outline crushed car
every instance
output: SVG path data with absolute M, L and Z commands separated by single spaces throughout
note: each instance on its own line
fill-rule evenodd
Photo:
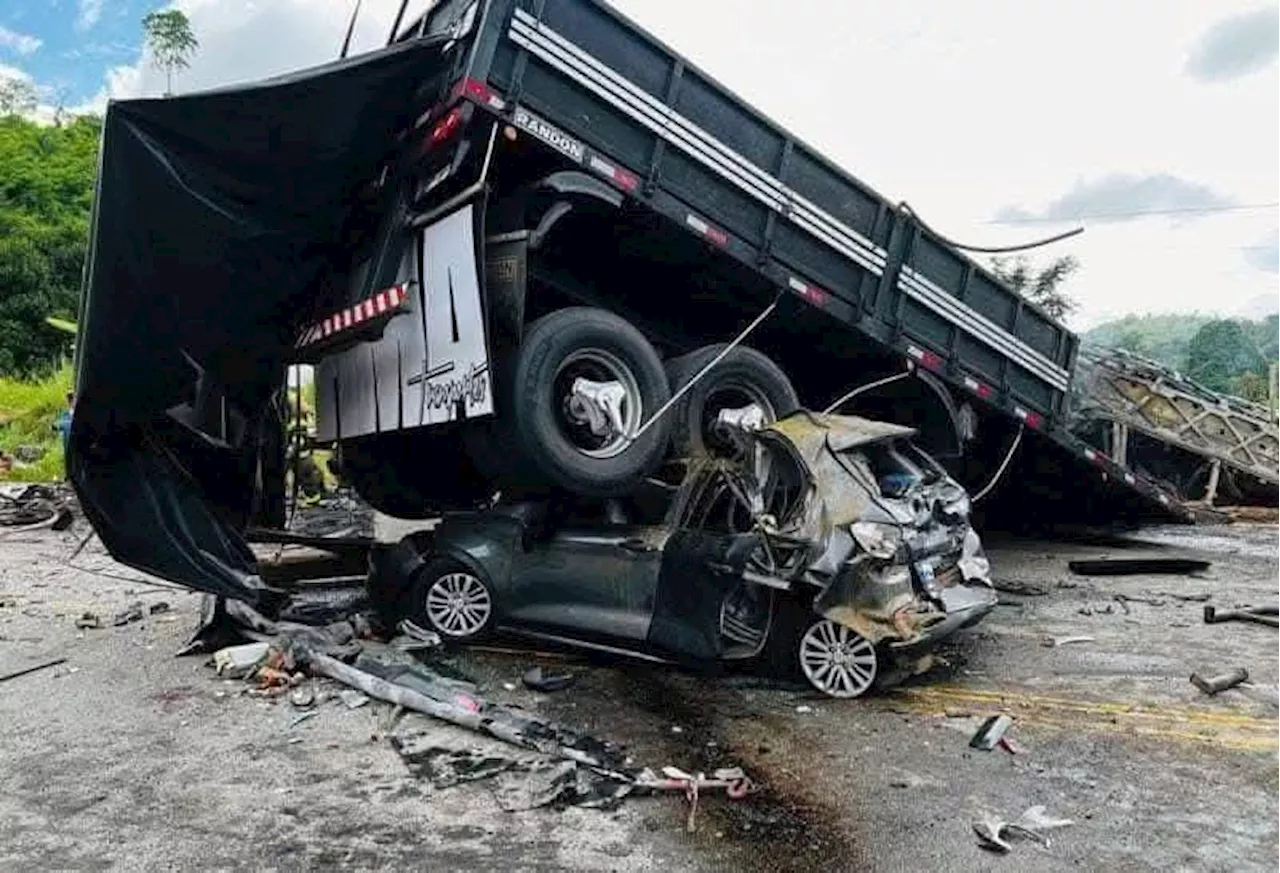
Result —
M 456 642 L 471 642 L 499 632 L 661 661 L 772 659 L 787 663 L 826 696 L 859 697 L 875 685 L 883 663 L 899 655 L 918 654 L 958 630 L 980 621 L 997 603 L 979 537 L 970 525 L 969 495 L 937 463 L 912 443 L 912 428 L 849 416 L 797 412 L 769 425 L 724 411 L 719 425 L 737 449 L 729 456 L 676 460 L 627 498 L 596 501 L 555 494 L 527 500 L 503 500 L 482 511 L 448 514 L 435 529 L 408 538 L 379 559 L 370 584 L 401 614 Z

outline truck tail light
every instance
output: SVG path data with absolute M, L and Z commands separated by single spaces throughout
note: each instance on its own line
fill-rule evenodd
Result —
M 452 138 L 457 134 L 462 125 L 463 115 L 462 107 L 454 107 L 435 123 L 423 144 L 423 151 L 438 147 Z
M 453 89 L 452 96 L 453 100 L 467 99 L 501 112 L 506 106 L 505 100 L 486 83 L 480 80 L 467 78 L 458 82 Z

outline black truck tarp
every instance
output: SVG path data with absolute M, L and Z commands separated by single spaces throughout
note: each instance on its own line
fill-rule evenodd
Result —
M 77 351 L 77 398 L 68 456 L 69 474 L 85 513 L 113 558 L 203 591 L 258 602 L 266 590 L 241 532 L 249 519 L 264 417 L 280 387 L 297 331 L 328 302 L 318 290 L 344 260 L 344 229 L 360 187 L 367 184 L 422 107 L 414 94 L 428 93 L 444 71 L 444 40 L 416 41 L 259 83 L 169 98 L 112 102 L 106 113 Z

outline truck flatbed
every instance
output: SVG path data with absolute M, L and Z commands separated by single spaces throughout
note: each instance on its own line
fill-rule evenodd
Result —
M 1077 336 L 928 229 L 910 210 L 884 197 L 734 95 L 731 91 L 608 5 L 596 0 L 447 0 L 404 29 L 401 38 L 452 30 L 470 43 L 455 68 L 470 100 L 552 149 L 567 164 L 581 167 L 704 241 L 714 251 L 737 262 L 832 319 L 825 327 L 852 351 L 871 342 L 945 381 L 958 397 L 1030 430 L 1035 451 L 1050 452 L 1063 494 L 1079 488 L 1082 477 L 1107 494 L 1104 504 L 1133 502 L 1126 514 L 1181 515 L 1174 499 L 1156 482 L 1141 477 L 1072 434 L 1068 401 L 1079 347 Z M 1035 476 L 1055 475 L 1040 462 Z

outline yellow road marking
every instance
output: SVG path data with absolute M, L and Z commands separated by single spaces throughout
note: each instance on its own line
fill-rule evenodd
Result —
M 987 714 L 1003 710 L 1014 710 L 1022 720 L 1054 730 L 1081 729 L 1110 734 L 1126 734 L 1206 744 L 1239 750 L 1272 750 L 1280 746 L 1280 721 L 1241 714 L 1215 712 L 1197 708 L 1075 699 L 1036 694 L 1018 690 L 988 690 L 942 685 L 925 688 L 900 689 L 896 700 L 923 714 L 934 714 L 950 705 L 963 704 Z

